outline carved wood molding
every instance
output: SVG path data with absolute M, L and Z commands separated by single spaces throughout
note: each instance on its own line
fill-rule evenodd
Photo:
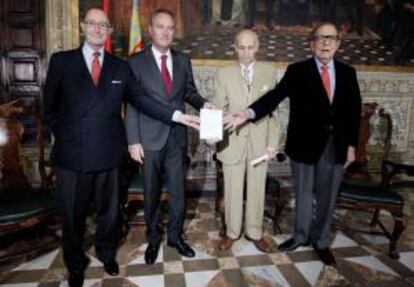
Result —
M 46 0 L 46 24 L 47 46 L 47 58 L 49 59 L 54 52 L 71 49 L 77 47 L 79 44 L 79 0 Z

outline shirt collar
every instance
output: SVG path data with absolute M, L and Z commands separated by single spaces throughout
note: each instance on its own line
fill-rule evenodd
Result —
M 318 71 L 321 71 L 321 67 L 326 64 L 321 62 L 318 58 L 314 57 L 314 59 L 317 65 L 318 69 Z M 325 65 L 327 66 L 329 71 L 333 71 L 334 67 L 334 60 L 332 59 Z
M 250 70 L 249 71 L 249 72 L 253 71 L 253 69 L 255 62 L 253 62 L 248 65 L 247 66 L 241 63 L 239 63 L 242 71 L 242 73 L 244 69 Z
M 93 54 L 95 51 L 86 43 L 85 42 L 82 48 L 82 51 L 85 57 L 85 59 L 89 60 L 92 59 L 93 55 Z M 100 54 L 99 58 L 102 60 L 103 59 L 104 51 L 104 47 L 103 47 L 98 50 L 98 51 Z
M 163 55 L 167 55 L 167 59 L 171 57 L 171 51 L 169 48 L 168 51 L 164 54 L 162 53 L 155 48 L 153 47 L 155 46 L 151 46 L 151 49 L 154 56 L 156 60 L 161 60 L 161 56 Z

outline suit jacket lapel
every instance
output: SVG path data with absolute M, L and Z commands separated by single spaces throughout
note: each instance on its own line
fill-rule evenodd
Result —
M 166 90 L 163 83 L 160 70 L 158 66 L 155 58 L 150 48 L 149 47 L 146 51 L 146 57 L 148 64 L 149 70 L 150 68 L 149 74 L 152 75 L 151 80 L 156 81 L 156 88 L 157 86 L 161 90 L 161 94 L 165 96 L 166 99 L 170 99 L 170 98 L 167 94 Z
M 82 94 L 79 96 L 81 104 L 78 106 L 85 111 L 89 108 L 90 105 L 93 100 L 94 96 L 92 91 L 94 91 L 94 86 L 91 75 L 88 69 L 87 64 L 82 52 L 82 45 L 78 50 L 78 52 L 75 60 L 75 64 L 77 67 L 77 72 L 78 70 L 77 76 L 74 80 L 75 83 L 81 85 Z M 88 93 L 89 90 L 92 93 Z
M 259 79 L 263 79 L 262 71 L 259 64 L 256 62 L 253 67 L 254 72 L 253 73 L 252 85 L 251 90 L 251 100 L 252 102 L 255 101 L 258 96 L 260 92 L 260 83 Z
M 315 95 L 322 97 L 323 97 L 324 102 L 329 105 L 331 104 L 329 101 L 329 99 L 324 87 L 320 73 L 320 72 L 318 69 L 318 67 L 314 59 L 312 58 L 313 59 L 309 59 L 311 67 L 312 72 L 311 74 L 315 76 L 313 80 L 312 78 L 312 82 L 314 82 L 317 89 Z
M 111 55 L 105 52 L 104 57 L 103 64 L 102 66 L 98 84 L 97 88 L 93 83 L 90 75 L 90 79 L 92 86 L 91 91 L 93 91 L 91 95 L 89 96 L 90 100 L 88 104 L 86 109 L 88 110 L 90 109 L 99 102 L 103 100 L 110 94 L 110 90 L 108 86 L 109 82 L 109 74 L 111 70 L 112 62 Z
M 235 72 L 237 78 L 237 82 L 242 84 L 241 85 L 242 89 L 247 100 L 249 97 L 249 92 L 247 86 L 246 80 L 245 79 L 243 74 L 242 76 L 242 70 L 239 62 L 236 62 L 234 66 Z
M 172 75 L 173 77 L 172 88 L 172 92 L 171 99 L 175 95 L 179 85 L 178 84 L 180 79 L 181 73 L 182 75 L 181 67 L 179 63 L 178 58 L 176 54 L 172 49 L 171 51 L 172 63 L 173 71 Z
M 81 82 L 85 82 L 85 79 L 87 79 L 87 83 L 93 85 L 92 78 L 87 66 L 87 64 L 82 52 L 82 46 L 81 46 L 78 51 L 76 60 L 76 64 L 79 66 L 79 69 L 77 69 L 79 73 L 78 75 Z
M 342 71 L 337 63 L 338 62 L 334 60 L 335 74 L 335 84 L 332 103 L 334 103 L 336 101 L 337 97 L 340 97 L 340 94 L 341 93 L 337 92 L 341 90 L 342 80 L 343 80 Z

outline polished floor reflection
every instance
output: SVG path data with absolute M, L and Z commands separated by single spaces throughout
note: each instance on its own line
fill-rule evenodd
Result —
M 95 258 L 93 247 L 88 250 L 90 264 L 86 272 L 85 286 L 138 286 L 143 287 L 182 286 L 195 287 L 232 286 L 236 287 L 247 286 L 385 286 L 414 286 L 414 193 L 411 188 L 400 188 L 401 193 L 406 199 L 407 227 L 398 244 L 401 259 L 393 260 L 387 257 L 388 240 L 382 237 L 349 232 L 338 227 L 332 238 L 332 250 L 338 262 L 338 268 L 326 267 L 320 262 L 311 248 L 301 248 L 294 252 L 281 253 L 277 249 L 277 245 L 290 236 L 292 220 L 291 208 L 287 208 L 283 214 L 282 226 L 283 234 L 273 234 L 270 221 L 265 220 L 266 237 L 272 244 L 272 253 L 265 254 L 257 250 L 253 244 L 243 238 L 236 242 L 230 251 L 220 252 L 217 247 L 219 240 L 219 220 L 214 210 L 214 197 L 207 197 L 189 200 L 186 224 L 186 234 L 190 243 L 196 250 L 196 257 L 190 259 L 179 256 L 177 252 L 164 244 L 154 265 L 146 266 L 143 255 L 146 247 L 144 227 L 132 227 L 125 242 L 120 247 L 117 258 L 121 267 L 120 274 L 117 278 L 105 275 L 102 264 Z M 65 280 L 66 274 L 60 249 L 56 249 L 40 257 L 27 262 L 0 276 L 1 286 L 19 287 L 42 286 L 68 286 Z M 364 226 L 370 218 L 365 214 L 349 213 L 339 210 L 336 216 L 337 221 L 345 219 L 348 224 Z M 290 179 L 281 180 L 287 195 L 291 193 Z M 386 214 L 382 214 L 384 221 L 391 223 L 391 218 Z M 142 220 L 142 215 L 138 214 L 135 220 Z

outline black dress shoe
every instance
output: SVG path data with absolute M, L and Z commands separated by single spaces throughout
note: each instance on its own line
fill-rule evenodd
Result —
M 105 269 L 106 273 L 112 276 L 117 276 L 119 273 L 119 266 L 115 259 L 113 258 L 111 258 L 111 259 L 103 261 L 104 267 L 104 271 Z
M 179 240 L 175 241 L 167 241 L 168 246 L 176 248 L 180 255 L 187 257 L 194 257 L 195 255 L 195 253 L 193 249 L 181 238 Z
M 160 244 L 149 244 L 145 252 L 145 260 L 146 264 L 150 264 L 148 265 L 154 264 L 154 263 L 156 260 L 157 259 L 160 246 Z
M 309 244 L 308 242 L 302 243 L 298 243 L 292 238 L 284 242 L 280 245 L 278 247 L 279 250 L 284 252 L 293 251 L 302 246 L 308 246 Z
M 315 250 L 317 254 L 320 259 L 325 265 L 336 266 L 336 261 L 332 253 L 329 248 L 325 248 L 321 249 L 314 246 L 314 250 Z
M 73 272 L 69 272 L 68 283 L 69 286 L 72 287 L 82 287 L 84 282 L 84 272 L 82 271 L 75 271 Z

